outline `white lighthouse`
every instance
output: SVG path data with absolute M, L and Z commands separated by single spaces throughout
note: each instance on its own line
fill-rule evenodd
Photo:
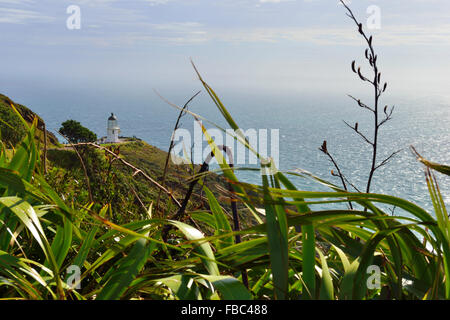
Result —
M 112 112 L 111 115 L 108 119 L 107 132 L 107 138 L 106 142 L 109 143 L 116 143 L 120 142 L 119 138 L 120 128 L 117 121 L 117 118 Z

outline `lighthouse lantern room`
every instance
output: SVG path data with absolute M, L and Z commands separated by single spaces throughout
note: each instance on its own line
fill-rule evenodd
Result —
M 107 138 L 106 142 L 109 143 L 116 143 L 120 142 L 119 138 L 120 128 L 117 121 L 117 118 L 112 112 L 111 115 L 108 119 L 107 132 Z

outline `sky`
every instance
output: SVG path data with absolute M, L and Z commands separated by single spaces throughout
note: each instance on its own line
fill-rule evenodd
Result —
M 364 44 L 353 22 L 346 16 L 344 7 L 335 0 L 71 0 L 0 0 L 0 92 L 22 86 L 28 89 L 45 85 L 55 88 L 95 88 L 99 90 L 125 91 L 138 93 L 199 85 L 190 61 L 191 57 L 209 84 L 221 88 L 238 88 L 242 90 L 261 90 L 327 92 L 342 92 L 360 84 L 350 69 L 352 59 L 363 65 Z M 450 65 L 450 0 L 354 0 L 347 1 L 367 30 L 376 7 L 379 11 L 379 29 L 368 29 L 373 35 L 381 69 L 391 88 L 400 94 L 447 94 Z M 69 29 L 66 22 L 73 15 L 66 10 L 73 5 L 80 8 L 80 29 Z

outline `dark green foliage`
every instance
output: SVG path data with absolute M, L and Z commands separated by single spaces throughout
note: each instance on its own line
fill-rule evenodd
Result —
M 87 147 L 76 147 L 79 153 L 83 159 L 93 196 L 98 206 L 110 204 L 114 212 L 134 212 L 129 215 L 114 215 L 114 222 L 128 222 L 134 218 L 141 218 L 137 213 L 142 212 L 141 207 L 135 196 L 130 190 L 131 186 L 136 190 L 144 190 L 138 193 L 145 199 L 147 204 L 152 200 L 142 195 L 149 187 L 131 179 L 121 171 L 121 168 L 111 164 L 100 151 Z M 64 196 L 65 200 L 69 203 L 85 203 L 89 202 L 89 195 L 87 191 L 86 178 L 78 157 L 76 153 L 73 149 L 53 149 L 49 151 L 49 159 L 53 167 L 46 177 L 53 188 L 60 194 Z
M 48 152 L 47 156 L 48 160 L 52 162 L 54 166 L 68 170 L 73 170 L 80 169 L 81 167 L 80 162 L 76 155 L 74 151 L 70 149 L 49 149 Z
M 65 136 L 72 143 L 78 143 L 93 142 L 97 140 L 97 135 L 85 127 L 82 126 L 78 121 L 72 120 L 68 120 L 64 122 L 63 121 L 62 126 L 58 131 Z
M 24 137 L 27 129 L 16 113 L 14 111 L 11 106 L 12 103 L 24 120 L 30 125 L 36 117 L 38 122 L 35 132 L 36 139 L 42 143 L 44 142 L 44 134 L 43 129 L 45 125 L 44 121 L 35 113 L 25 106 L 15 103 L 11 99 L 4 95 L 0 94 L 0 122 L 1 140 L 6 143 L 7 147 L 14 145 Z M 47 132 L 47 147 L 59 146 L 58 140 L 54 134 L 48 131 Z
M 0 124 L 1 140 L 8 145 L 14 146 L 23 139 L 26 133 L 26 129 L 20 120 L 18 116 L 14 111 L 11 106 L 0 102 Z

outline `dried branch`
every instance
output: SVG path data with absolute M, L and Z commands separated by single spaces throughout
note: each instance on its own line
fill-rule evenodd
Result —
M 374 115 L 374 130 L 373 141 L 371 141 L 363 134 L 358 130 L 357 126 L 353 127 L 344 121 L 344 122 L 364 139 L 368 143 L 372 146 L 372 163 L 366 188 L 366 192 L 369 194 L 373 177 L 376 170 L 387 163 L 387 162 L 399 152 L 394 152 L 391 156 L 384 160 L 377 166 L 378 136 L 380 127 L 391 119 L 394 108 L 387 112 L 387 105 L 384 109 L 385 118 L 380 121 L 379 116 L 379 103 L 381 95 L 387 90 L 387 83 L 381 84 L 381 72 L 379 72 L 378 63 L 378 58 L 373 45 L 373 37 L 367 35 L 363 28 L 363 24 L 359 22 L 347 4 L 342 0 L 340 0 L 341 4 L 345 7 L 347 11 L 346 15 L 355 23 L 358 28 L 358 31 L 365 40 L 367 44 L 367 47 L 365 51 L 365 57 L 371 66 L 373 73 L 373 80 L 370 80 L 361 74 L 361 67 L 356 67 L 356 61 L 352 62 L 352 71 L 357 74 L 362 81 L 366 81 L 372 84 L 374 91 L 374 104 L 372 108 L 363 103 L 358 99 L 351 96 L 350 97 L 357 102 L 359 106 L 372 111 Z
M 70 145 L 70 141 L 65 135 L 58 131 L 59 134 L 69 143 L 68 146 L 73 148 L 77 155 L 79 159 L 83 169 L 86 182 L 88 190 L 89 198 L 90 202 L 93 203 L 93 198 L 90 183 L 89 177 L 87 171 L 87 169 L 83 160 L 80 154 L 77 149 L 77 145 L 71 144 Z
M 186 208 L 195 186 L 201 178 L 203 178 L 205 172 L 209 170 L 209 164 L 214 156 L 214 152 L 211 152 L 207 158 L 203 163 L 199 171 L 195 176 L 195 179 L 191 181 L 187 194 L 186 194 L 182 204 L 179 209 L 177 213 L 170 217 L 171 220 L 178 220 L 182 218 L 185 213 Z M 232 169 L 232 157 L 231 152 L 229 148 L 225 146 L 217 146 L 228 154 L 230 159 L 230 166 Z M 235 201 L 232 201 L 233 217 L 237 216 L 237 210 Z M 235 224 L 237 223 L 237 229 L 239 229 L 239 223 L 238 216 L 235 220 Z M 230 184 L 229 188 L 230 192 L 234 192 Z
M 375 112 L 375 110 L 374 110 L 365 104 L 361 102 L 361 100 L 356 98 L 351 95 L 348 95 L 350 98 L 357 102 L 360 107 L 370 110 L 371 112 Z
M 365 135 L 358 130 L 358 127 L 356 123 L 354 127 L 349 124 L 345 121 L 343 121 L 346 125 L 354 131 L 360 136 L 364 139 L 364 141 L 373 146 L 374 144 L 373 142 L 368 139 Z
M 199 91 L 194 95 L 187 101 L 182 109 L 179 114 L 173 131 L 172 133 L 172 137 L 165 163 L 161 185 L 164 186 L 168 168 L 169 166 L 169 161 L 174 144 L 173 136 L 178 129 L 181 118 L 187 113 L 185 112 L 188 107 L 189 103 L 195 99 L 200 93 L 202 91 Z M 158 211 L 159 207 L 161 192 L 162 191 L 160 188 L 158 195 L 156 206 L 156 211 Z
M 365 40 L 367 47 L 364 54 L 373 72 L 373 80 L 363 74 L 361 70 L 361 66 L 357 66 L 356 61 L 352 60 L 351 67 L 352 71 L 363 81 L 371 84 L 374 91 L 374 97 L 373 106 L 370 106 L 359 99 L 351 95 L 347 95 L 357 103 L 359 107 L 371 111 L 374 123 L 373 130 L 374 130 L 372 139 L 360 131 L 358 122 L 352 125 L 344 121 L 345 124 L 356 133 L 368 144 L 372 147 L 371 166 L 366 186 L 366 193 L 370 193 L 371 186 L 375 171 L 386 164 L 396 155 L 401 151 L 395 152 L 378 164 L 377 158 L 379 131 L 380 127 L 392 119 L 394 108 L 393 106 L 389 111 L 387 105 L 384 109 L 384 117 L 381 121 L 379 113 L 379 103 L 381 95 L 387 90 L 387 83 L 381 84 L 382 75 L 378 67 L 378 58 L 373 45 L 373 36 L 368 36 L 364 30 L 363 24 L 359 22 L 347 4 L 342 0 L 339 1 L 347 10 L 346 14 L 356 25 L 360 34 Z M 340 178 L 345 190 L 347 190 L 347 184 L 351 186 L 360 193 L 361 191 L 344 176 L 340 170 L 338 164 L 330 154 L 326 148 L 326 140 L 320 150 L 325 153 L 338 171 L 336 175 L 332 170 L 332 175 Z
M 346 180 L 336 161 L 335 161 L 333 157 L 329 152 L 327 146 L 327 141 L 324 141 L 322 145 L 319 149 L 322 152 L 326 155 L 333 164 L 336 169 L 338 172 L 338 174 L 334 174 L 332 170 L 332 175 L 340 178 L 343 185 L 343 187 L 347 192 L 348 190 L 346 183 Z M 353 208 L 353 206 L 351 202 L 349 202 L 349 205 L 352 210 Z
M 191 182 L 187 193 L 186 194 L 184 199 L 178 211 L 169 219 L 173 220 L 180 220 L 183 216 L 185 213 L 186 208 L 191 197 L 195 186 L 198 182 L 200 179 L 200 177 L 197 177 L 196 179 Z M 209 166 L 209 164 L 205 162 L 204 162 L 200 169 L 198 173 L 200 175 L 208 170 Z
M 384 109 L 385 119 L 380 122 L 378 126 L 380 127 L 392 119 L 392 115 L 395 107 L 392 107 L 390 111 L 388 112 L 387 108 L 388 108 L 386 105 Z
M 362 193 L 362 191 L 344 176 L 343 175 L 344 180 L 353 188 L 354 188 L 357 192 Z
M 175 204 L 179 207 L 181 207 L 181 205 L 171 192 L 161 185 L 142 170 L 134 166 L 116 154 L 110 150 L 95 143 L 89 142 L 85 143 L 80 143 L 68 145 L 71 147 L 82 146 L 90 146 L 104 151 L 112 156 L 126 166 L 134 170 L 133 177 L 139 174 L 140 174 L 147 180 L 157 187 L 169 196 Z
M 146 214 L 148 211 L 148 210 L 145 206 L 143 202 L 139 196 L 136 191 L 131 184 L 128 184 L 128 185 L 138 201 L 140 205 Z
M 380 164 L 375 167 L 375 171 L 376 170 L 385 165 L 394 157 L 403 150 L 401 149 L 402 150 L 398 150 L 394 152 L 388 157 L 381 162 Z
M 420 159 L 423 159 L 421 155 L 418 152 L 412 144 L 410 147 L 410 148 L 414 155 L 415 155 L 416 159 L 420 161 Z

